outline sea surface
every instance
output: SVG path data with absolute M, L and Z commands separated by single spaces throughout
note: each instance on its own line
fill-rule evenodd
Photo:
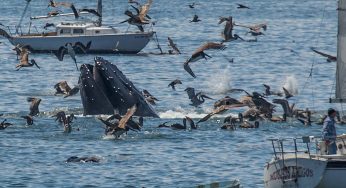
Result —
M 185 116 L 191 117 L 196 121 L 211 112 L 214 101 L 228 95 L 239 99 L 242 94 L 226 93 L 229 89 L 240 88 L 250 91 L 264 92 L 263 83 L 269 84 L 273 90 L 280 90 L 284 85 L 296 94 L 289 103 L 296 103 L 296 107 L 316 111 L 314 115 L 316 119 L 330 107 L 335 107 L 342 112 L 343 106 L 339 104 L 329 104 L 328 99 L 334 96 L 335 74 L 336 63 L 327 63 L 326 59 L 313 53 L 311 47 L 336 55 L 337 15 L 337 1 L 321 0 L 263 0 L 259 1 L 239 0 L 197 1 L 196 9 L 189 9 L 188 4 L 194 1 L 176 0 L 155 0 L 148 14 L 156 23 L 154 27 L 163 51 L 168 51 L 167 37 L 171 37 L 182 51 L 182 55 L 158 55 L 155 41 L 151 41 L 143 51 L 136 55 L 99 54 L 104 58 L 117 65 L 138 89 L 146 89 L 160 100 L 154 107 L 161 119 L 145 118 L 143 130 L 139 132 L 130 132 L 119 139 L 105 139 L 103 125 L 95 116 L 82 116 L 82 103 L 79 95 L 67 98 L 60 96 L 54 96 L 54 84 L 65 79 L 72 86 L 77 84 L 79 74 L 71 58 L 67 56 L 63 62 L 59 62 L 53 54 L 31 54 L 30 57 L 36 60 L 42 69 L 28 68 L 15 72 L 15 66 L 18 62 L 12 45 L 4 38 L 0 38 L 0 112 L 5 114 L 0 120 L 6 119 L 15 125 L 0 131 L 0 187 L 191 187 L 201 184 L 239 179 L 243 187 L 263 187 L 263 170 L 266 163 L 272 158 L 271 144 L 267 139 L 271 138 L 300 137 L 304 135 L 320 136 L 321 125 L 314 125 L 307 127 L 294 120 L 281 124 L 261 122 L 259 129 L 238 129 L 234 131 L 225 131 L 220 129 L 224 117 L 230 114 L 237 114 L 245 109 L 230 111 L 199 125 L 197 130 L 177 131 L 156 128 L 159 124 L 167 121 L 171 123 L 180 123 Z M 258 42 L 246 42 L 236 41 L 228 43 L 225 51 L 207 51 L 212 58 L 207 61 L 201 60 L 191 65 L 198 78 L 194 79 L 183 70 L 183 62 L 204 42 L 218 42 L 222 40 L 221 35 L 224 26 L 217 23 L 219 16 L 233 16 L 235 23 L 242 24 L 268 23 L 268 28 L 264 36 L 257 36 Z M 129 7 L 126 0 L 104 0 L 104 24 L 114 26 L 124 31 L 137 31 L 136 27 L 118 23 L 128 18 L 122 13 Z M 25 6 L 25 0 L 0 1 L 0 22 L 5 25 L 17 25 Z M 31 16 L 46 15 L 51 9 L 47 8 L 48 0 L 32 0 L 27 13 L 23 18 L 22 31 L 27 32 Z M 76 114 L 77 118 L 73 124 L 74 130 L 71 134 L 63 134 L 63 128 L 51 116 L 61 110 Z M 21 117 L 29 112 L 29 105 L 26 101 L 26 97 L 38 97 L 42 99 L 39 116 L 35 118 L 35 124 L 29 127 Z M 192 107 L 184 90 L 188 86 L 204 92 L 215 100 L 208 100 L 199 108 Z M 101 159 L 101 163 L 65 163 L 66 159 L 71 156 L 95 156 Z M 47 23 L 58 23 L 72 18 L 32 20 L 32 26 L 40 30 Z M 96 8 L 96 1 L 74 0 L 76 8 Z M 92 63 L 95 55 L 77 55 L 78 64 Z M 237 27 L 234 32 L 247 39 L 254 39 L 245 28 Z M 174 91 L 167 86 L 171 81 L 178 78 L 184 83 Z M 196 23 L 189 23 L 195 13 L 203 21 Z M 236 9 L 236 2 L 247 5 L 252 9 Z M 346 128 L 337 125 L 338 134 L 346 132 Z M 283 113 L 279 105 L 276 109 L 277 116 Z M 66 12 L 71 10 L 60 8 Z M 228 62 L 233 58 L 234 63 Z

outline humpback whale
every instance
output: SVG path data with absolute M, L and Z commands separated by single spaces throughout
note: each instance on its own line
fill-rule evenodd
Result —
M 137 109 L 134 115 L 144 117 L 159 117 L 151 106 L 146 101 L 142 94 L 133 84 L 117 67 L 117 66 L 100 57 L 95 57 L 95 65 L 83 64 L 80 69 L 81 73 L 80 78 L 80 93 L 84 110 L 84 115 L 114 114 L 115 110 L 121 115 L 126 114 L 127 110 L 137 104 Z

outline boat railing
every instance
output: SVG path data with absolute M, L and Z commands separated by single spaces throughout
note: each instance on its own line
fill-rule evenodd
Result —
M 45 32 L 40 31 L 35 25 L 30 25 L 28 26 L 25 25 L 21 26 L 6 26 L 8 33 L 12 36 L 20 35 L 18 36 L 27 35 L 41 35 L 45 33 Z
M 295 168 L 293 168 L 295 174 L 299 173 L 298 172 L 298 157 L 300 157 L 304 154 L 304 157 L 312 158 L 312 154 L 311 151 L 315 148 L 316 152 L 317 155 L 318 145 L 320 138 L 312 136 L 305 136 L 298 138 L 293 138 L 273 139 L 269 139 L 271 142 L 274 156 L 274 160 L 278 160 L 279 162 L 278 163 L 274 163 L 276 169 L 282 169 L 280 168 L 286 169 L 287 165 L 286 164 L 288 157 L 291 161 L 293 157 L 295 161 Z M 297 182 L 297 176 L 296 176 L 292 178 L 282 178 L 283 183 L 291 181 L 296 182 Z M 311 143 L 315 143 L 316 144 L 311 144 Z
M 315 150 L 317 155 L 318 154 L 320 149 L 319 145 L 321 138 L 312 136 L 304 136 L 299 138 L 294 137 L 292 138 L 272 139 L 268 139 L 271 141 L 273 152 L 275 159 L 280 159 L 284 160 L 285 158 L 285 154 L 286 156 L 289 154 L 295 154 L 293 155 L 297 156 L 300 154 L 307 154 L 311 159 L 312 153 L 311 151 Z

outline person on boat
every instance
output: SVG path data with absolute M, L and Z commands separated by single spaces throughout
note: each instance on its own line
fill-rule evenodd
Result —
M 322 134 L 322 138 L 324 141 L 327 147 L 328 155 L 331 155 L 336 154 L 337 149 L 335 141 L 337 134 L 336 136 L 335 120 L 334 118 L 336 117 L 337 111 L 332 108 L 329 108 L 328 111 L 328 117 L 324 119 Z

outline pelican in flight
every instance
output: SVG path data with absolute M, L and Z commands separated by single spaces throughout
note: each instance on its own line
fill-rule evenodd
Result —
M 204 44 L 195 51 L 188 60 L 184 63 L 184 67 L 185 71 L 187 71 L 192 77 L 196 78 L 196 77 L 189 65 L 190 63 L 195 62 L 203 58 L 207 60 L 207 57 L 210 58 L 212 57 L 210 56 L 203 51 L 205 50 L 216 49 L 223 50 L 227 47 L 223 44 L 221 43 L 209 42 Z
M 16 65 L 17 71 L 24 67 L 31 67 L 35 65 L 39 70 L 40 68 L 34 59 L 31 59 L 29 63 L 29 53 L 28 49 L 24 48 L 22 48 L 20 52 L 20 63 Z

